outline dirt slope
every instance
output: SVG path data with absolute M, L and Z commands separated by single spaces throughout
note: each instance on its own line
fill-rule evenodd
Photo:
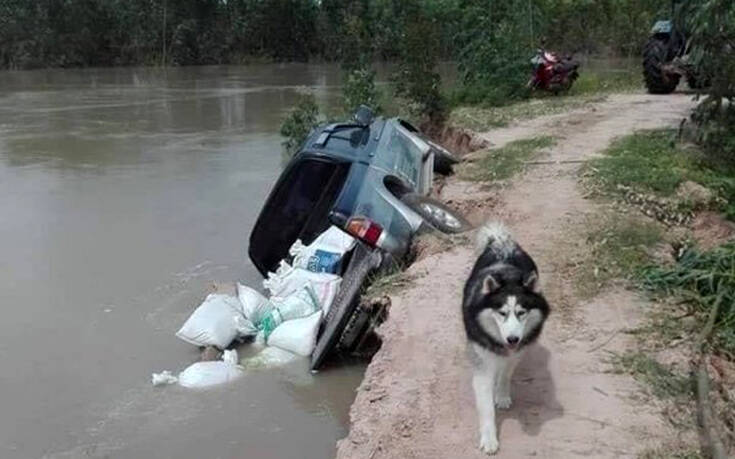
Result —
M 513 378 L 513 407 L 499 415 L 500 458 L 634 457 L 648 446 L 660 445 L 673 435 L 654 408 L 633 399 L 637 385 L 629 376 L 610 374 L 604 360 L 609 351 L 625 349 L 627 336 L 620 332 L 635 325 L 646 305 L 632 292 L 613 290 L 590 300 L 579 299 L 570 283 L 571 266 L 584 254 L 584 224 L 586 216 L 595 210 L 595 204 L 583 198 L 576 179 L 577 163 L 536 165 L 494 196 L 472 184 L 450 181 L 442 192 L 444 198 L 459 203 L 493 198 L 494 207 L 477 210 L 471 217 L 479 221 L 488 216 L 504 221 L 538 263 L 546 295 L 554 309 L 540 342 L 529 351 Z M 339 442 L 337 458 L 480 458 L 476 415 L 460 315 L 461 289 L 474 260 L 471 247 L 458 247 L 449 252 L 431 256 L 414 264 L 409 270 L 418 277 L 411 286 L 394 295 L 389 320 L 380 328 L 385 344 L 370 364 L 351 410 L 350 436 Z M 640 129 L 675 125 L 692 106 L 691 96 L 678 95 L 663 97 L 636 94 L 614 96 L 587 108 L 482 134 L 494 144 L 545 134 L 554 135 L 559 141 L 544 160 L 586 160 L 606 147 L 613 138 Z

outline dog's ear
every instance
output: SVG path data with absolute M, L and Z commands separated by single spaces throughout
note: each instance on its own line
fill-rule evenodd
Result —
M 482 290 L 481 290 L 484 295 L 487 295 L 496 291 L 500 288 L 500 284 L 496 278 L 492 274 L 488 274 L 485 278 L 482 283 Z
M 534 270 L 526 276 L 523 282 L 523 286 L 535 292 L 537 292 L 540 290 L 538 280 L 538 273 Z

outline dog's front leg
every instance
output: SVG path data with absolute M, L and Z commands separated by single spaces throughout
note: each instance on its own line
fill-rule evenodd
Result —
M 498 372 L 498 377 L 496 383 L 495 403 L 499 409 L 509 409 L 512 403 L 510 387 L 512 376 L 521 358 L 521 353 L 516 353 L 504 360 L 501 367 Z
M 480 449 L 487 454 L 495 454 L 499 448 L 499 443 L 497 437 L 495 418 L 495 396 L 494 392 L 495 386 L 495 369 L 488 369 L 476 370 L 473 377 L 473 386 L 475 393 L 479 422 L 480 442 Z

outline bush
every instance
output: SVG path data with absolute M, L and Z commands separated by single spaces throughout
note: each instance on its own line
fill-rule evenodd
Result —
M 400 60 L 398 69 L 393 76 L 396 94 L 409 100 L 413 106 L 413 115 L 427 118 L 432 127 L 441 126 L 446 116 L 446 103 L 441 91 L 441 79 L 436 70 L 439 58 L 440 44 L 439 28 L 435 22 L 424 13 L 418 1 L 412 0 L 404 3 L 404 35 L 400 48 Z
M 347 114 L 351 114 L 361 105 L 366 105 L 372 109 L 375 113 L 379 113 L 381 109 L 379 102 L 380 95 L 375 85 L 375 72 L 367 68 L 353 69 L 347 73 L 342 93 L 342 100 L 343 108 Z
M 704 323 L 711 307 L 713 307 L 717 298 L 721 297 L 720 309 L 716 319 L 714 335 L 715 340 L 714 348 L 719 353 L 735 357 L 735 274 L 735 243 L 731 242 L 704 253 L 692 249 L 686 250 L 674 267 L 651 267 L 646 270 L 644 277 L 644 285 L 652 290 L 678 294 L 689 300 L 694 307 L 699 319 Z
M 529 59 L 531 54 L 530 44 L 524 26 L 528 22 L 519 17 L 521 13 L 528 10 L 528 3 L 515 0 L 502 3 L 485 0 L 475 0 L 465 13 L 464 27 L 465 33 L 461 38 L 462 46 L 458 63 L 463 87 L 454 95 L 456 102 L 489 105 L 503 105 L 511 101 L 527 97 L 528 92 L 525 86 L 530 73 Z
M 302 94 L 297 104 L 282 123 L 280 129 L 280 134 L 286 138 L 282 144 L 288 158 L 292 157 L 298 150 L 313 129 L 318 125 L 320 113 L 316 100 L 313 94 Z
M 732 160 L 735 156 L 735 108 L 733 104 L 735 97 L 735 3 L 731 0 L 695 0 L 687 3 L 684 14 L 691 32 L 692 47 L 690 57 L 700 80 L 710 82 L 710 87 L 705 91 L 706 96 L 697 109 L 693 119 L 701 127 L 700 141 L 709 151 L 715 153 L 722 158 L 728 158 Z

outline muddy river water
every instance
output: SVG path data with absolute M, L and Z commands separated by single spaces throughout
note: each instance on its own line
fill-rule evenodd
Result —
M 247 237 L 262 203 L 281 168 L 279 122 L 296 98 L 300 86 L 311 86 L 324 103 L 334 103 L 340 79 L 335 67 L 291 64 L 238 67 L 66 70 L 0 73 L 0 376 L 0 458 L 325 458 L 333 455 L 335 440 L 346 435 L 348 409 L 364 368 L 348 365 L 312 376 L 304 363 L 278 370 L 253 372 L 229 386 L 198 393 L 176 387 L 152 388 L 149 375 L 164 369 L 179 371 L 198 358 L 197 349 L 173 336 L 213 281 L 238 279 L 255 286 L 261 277 L 246 257 Z

